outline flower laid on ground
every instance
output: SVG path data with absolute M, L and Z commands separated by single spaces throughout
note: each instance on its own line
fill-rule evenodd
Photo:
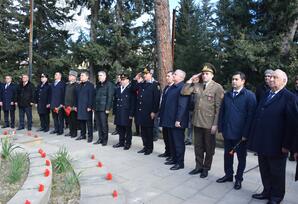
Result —
M 46 166 L 50 166 L 51 164 L 50 160 L 46 160 Z
M 99 168 L 103 167 L 103 166 L 102 162 L 98 162 L 97 165 L 97 167 L 101 167 Z
M 112 180 L 112 175 L 109 171 L 109 173 L 107 173 L 106 178 L 106 180 Z
M 50 175 L 50 170 L 48 169 L 46 169 L 44 173 L 44 176 L 47 177 Z
M 43 184 L 39 184 L 38 192 L 39 190 L 39 192 L 43 192 L 44 190 L 44 185 Z
M 114 190 L 112 195 L 113 195 L 114 198 L 117 198 L 118 196 L 118 192 L 115 190 Z

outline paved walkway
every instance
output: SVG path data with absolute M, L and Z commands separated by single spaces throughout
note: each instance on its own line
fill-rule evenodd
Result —
M 41 134 L 42 141 L 33 143 L 28 143 L 27 145 L 43 148 L 49 155 L 55 153 L 61 146 L 65 146 L 70 152 L 73 159 L 73 162 L 76 172 L 83 172 L 80 178 L 81 190 L 81 199 L 80 203 L 87 204 L 110 203 L 147 204 L 174 204 L 178 203 L 191 204 L 210 204 L 214 203 L 223 204 L 251 204 L 266 203 L 266 201 L 258 201 L 251 198 L 253 193 L 262 191 L 260 176 L 257 168 L 245 174 L 242 189 L 237 191 L 233 189 L 233 183 L 218 184 L 214 181 L 223 175 L 223 150 L 218 148 L 215 154 L 212 169 L 206 179 L 201 179 L 199 175 L 193 176 L 187 174 L 195 166 L 194 159 L 193 146 L 187 146 L 185 158 L 185 168 L 177 171 L 169 171 L 170 166 L 163 165 L 165 160 L 156 156 L 164 151 L 163 141 L 159 140 L 154 143 L 154 153 L 148 156 L 135 153 L 142 148 L 142 143 L 140 137 L 133 137 L 133 144 L 131 149 L 127 151 L 112 148 L 113 144 L 117 143 L 118 136 L 109 136 L 109 142 L 107 146 L 89 144 L 85 141 L 77 141 L 68 137 L 45 134 Z M 287 169 L 287 190 L 285 199 L 283 203 L 290 204 L 298 203 L 298 183 L 294 183 L 294 170 L 295 166 L 293 162 L 288 162 Z M 257 157 L 250 153 L 247 158 L 247 169 L 257 166 Z M 114 178 L 110 181 L 106 180 L 105 177 L 109 171 Z M 117 190 L 118 194 L 118 198 L 114 199 L 112 195 L 113 190 Z M 102 169 L 96 166 L 99 160 L 103 165 Z M 95 159 L 91 159 L 91 154 L 94 154 Z

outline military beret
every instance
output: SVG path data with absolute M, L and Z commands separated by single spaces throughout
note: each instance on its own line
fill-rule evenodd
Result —
M 128 74 L 124 73 L 122 73 L 121 75 L 120 73 L 120 78 L 123 79 L 129 79 L 129 78 Z

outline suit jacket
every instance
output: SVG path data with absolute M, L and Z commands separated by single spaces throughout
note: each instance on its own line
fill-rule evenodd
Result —
M 56 85 L 53 82 L 51 85 L 51 100 L 50 105 L 51 109 L 53 109 L 59 107 L 60 105 L 64 105 L 65 91 L 65 83 L 63 81 L 59 81 Z
M 165 108 L 167 97 L 168 94 L 167 94 L 170 87 L 168 84 L 167 87 L 166 85 L 162 93 L 160 105 L 159 114 L 159 119 L 160 117 L 159 124 L 162 128 L 163 127 L 163 123 L 164 117 Z
M 4 103 L 3 104 L 2 107 L 4 111 L 9 111 L 7 110 L 14 109 L 15 107 L 15 105 L 11 105 L 11 102 L 17 102 L 16 99 L 16 85 L 12 83 L 5 89 L 5 84 L 3 84 L 1 93 L 0 98 L 0 102 Z
M 38 85 L 35 92 L 35 99 L 37 106 L 37 110 L 39 114 L 44 114 L 49 113 L 49 111 L 50 109 L 46 107 L 51 101 L 51 86 L 48 82 L 41 86 L 41 84 Z
M 106 81 L 102 83 L 97 83 L 96 88 L 95 99 L 94 97 L 95 103 L 95 110 L 98 111 L 110 111 L 113 107 L 113 98 L 115 90 L 115 87 L 113 83 L 109 81 Z
M 159 109 L 160 93 L 160 89 L 158 83 L 154 81 L 155 82 L 148 82 L 136 83 L 136 81 L 133 81 L 133 86 L 135 91 L 137 95 L 136 104 L 135 119 L 137 124 L 146 127 L 153 127 L 154 123 L 154 119 L 151 118 L 150 114 L 153 113 L 157 113 Z
M 185 82 L 181 82 L 177 84 L 173 84 L 169 89 L 166 94 L 167 96 L 165 100 L 165 105 L 164 107 L 165 109 L 160 116 L 162 118 L 161 123 L 161 127 L 175 128 L 175 122 L 178 121 L 180 122 L 181 128 L 187 128 L 188 126 L 189 112 L 189 96 L 187 96 L 181 95 L 181 90 Z
M 129 117 L 133 117 L 134 115 L 135 110 L 136 96 L 132 87 L 130 83 L 123 91 L 121 94 L 121 87 L 118 87 L 116 90 L 114 100 L 115 107 L 114 112 L 115 117 L 114 121 L 115 125 L 126 126 L 130 126 L 131 124 L 131 119 L 129 119 Z
M 293 135 L 296 129 L 295 122 L 297 119 L 298 110 L 296 102 L 295 97 L 292 93 L 285 88 L 281 89 L 271 100 L 267 100 L 269 93 L 268 91 L 265 96 L 262 98 L 256 110 L 255 115 L 253 119 L 250 136 L 249 145 L 249 149 L 256 152 L 260 155 L 271 156 L 281 156 L 282 152 L 281 151 L 283 147 L 290 150 L 293 143 Z
M 94 85 L 90 82 L 88 81 L 84 83 L 80 83 L 77 90 L 77 101 L 75 105 L 76 105 L 78 114 L 78 120 L 88 120 L 90 117 L 90 112 L 87 111 L 87 108 L 93 109 L 94 97 Z
M 237 140 L 241 139 L 243 137 L 248 138 L 252 119 L 254 115 L 254 113 L 256 106 L 256 98 L 254 93 L 244 88 L 243 88 L 237 96 L 233 97 L 233 91 L 226 92 L 223 99 L 220 111 L 218 125 L 218 131 L 223 133 L 223 137 L 226 139 Z
M 221 102 L 224 95 L 224 91 L 221 85 L 214 81 L 210 81 L 204 91 L 204 85 L 201 83 L 197 83 L 193 84 L 187 83 L 184 86 L 181 91 L 182 95 L 189 95 L 193 94 L 194 100 L 194 106 L 192 122 L 194 126 L 209 129 L 214 125 L 218 125 L 218 118 Z

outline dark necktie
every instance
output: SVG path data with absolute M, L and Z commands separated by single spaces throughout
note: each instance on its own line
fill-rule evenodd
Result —
M 207 89 L 206 88 L 206 84 L 203 85 L 203 90 Z
M 237 96 L 238 92 L 237 91 L 233 91 L 233 98 L 235 98 Z
M 268 97 L 267 98 L 267 102 L 271 100 L 276 94 L 277 93 L 275 93 L 271 91 L 270 90 Z

